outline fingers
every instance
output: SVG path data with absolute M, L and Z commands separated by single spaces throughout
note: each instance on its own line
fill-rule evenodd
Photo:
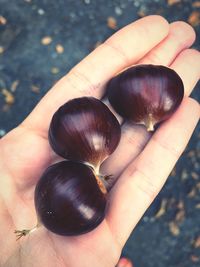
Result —
M 42 135 L 46 135 L 50 120 L 52 115 L 59 106 L 70 99 L 86 95 L 92 95 L 96 97 L 101 97 L 103 94 L 103 87 L 106 82 L 119 71 L 131 64 L 133 64 L 141 58 L 162 40 L 168 33 L 169 26 L 165 19 L 159 16 L 148 16 L 129 25 L 120 30 L 94 51 L 74 68 L 54 86 L 40 102 L 24 122 L 26 126 L 33 129 L 37 129 Z
M 181 106 L 175 114 L 159 128 L 135 162 L 129 165 L 120 178 L 111 192 L 110 200 L 108 208 L 107 219 L 113 233 L 121 246 L 123 246 L 131 232 L 147 208 L 161 189 L 175 164 L 187 144 L 196 125 L 199 119 L 200 113 L 200 108 L 198 103 L 191 99 L 185 98 Z
M 185 95 L 189 95 L 195 85 L 199 79 L 200 75 L 200 53 L 196 51 L 189 49 L 182 51 L 182 49 L 189 47 L 194 42 L 195 36 L 194 31 L 191 26 L 190 26 L 184 22 L 175 22 L 170 24 L 170 28 L 169 35 L 156 47 L 138 63 L 149 63 L 167 65 L 171 62 L 176 58 L 170 67 L 174 69 L 181 77 L 184 83 L 185 91 Z M 131 125 L 125 124 L 122 128 L 122 135 L 119 146 L 111 156 L 103 163 L 102 168 L 102 173 L 106 173 L 114 175 L 114 177 L 118 177 L 124 169 L 131 161 L 135 159 L 142 150 L 148 141 L 152 134 L 147 133 L 145 128 L 143 126 Z M 123 157 L 120 156 L 123 154 Z
M 192 49 L 187 49 L 180 53 L 176 60 L 172 63 L 170 67 L 174 69 L 180 76 L 183 80 L 184 86 L 185 95 L 189 95 L 198 81 L 200 77 L 200 52 L 197 51 Z
M 158 64 L 169 66 L 176 57 L 182 50 L 187 48 L 191 46 L 192 45 L 194 41 L 196 36 L 195 35 L 194 29 L 188 24 L 182 21 L 178 21 L 170 24 L 169 33 L 167 37 L 160 43 L 147 54 L 144 58 L 139 61 L 139 64 L 155 64 L 160 65 Z

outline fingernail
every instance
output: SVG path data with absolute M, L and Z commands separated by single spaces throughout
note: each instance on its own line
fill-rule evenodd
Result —
M 134 267 L 131 261 L 127 258 L 121 258 L 118 263 L 116 267 Z

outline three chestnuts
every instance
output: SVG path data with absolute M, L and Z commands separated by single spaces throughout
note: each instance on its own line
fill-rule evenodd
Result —
M 107 192 L 103 179 L 99 172 L 100 167 L 102 163 L 116 148 L 120 140 L 121 130 L 119 123 L 107 106 L 99 100 L 92 97 L 81 97 L 69 101 L 59 108 L 54 114 L 50 124 L 49 133 L 49 143 L 54 151 L 65 160 L 51 166 L 45 171 L 36 185 L 34 201 L 38 219 L 38 225 L 31 230 L 14 231 L 19 238 L 35 230 L 38 226 L 42 224 L 49 230 L 60 235 L 77 235 L 85 233 L 92 230 L 100 224 L 105 217 Z M 147 65 L 138 65 L 125 70 L 110 80 L 106 86 L 108 98 L 113 108 L 125 119 L 137 123 L 146 125 L 148 131 L 154 130 L 154 126 L 170 117 L 176 110 L 180 104 L 183 98 L 184 92 L 183 84 L 181 79 L 176 72 L 169 68 L 163 66 Z

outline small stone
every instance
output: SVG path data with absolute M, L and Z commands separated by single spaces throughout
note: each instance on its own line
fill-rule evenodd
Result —
M 0 25 L 5 25 L 7 22 L 6 18 L 0 15 Z
M 4 47 L 2 46 L 0 46 L 0 53 L 1 55 L 4 51 Z
M 186 169 L 183 169 L 182 173 L 181 174 L 181 180 L 183 181 L 187 179 L 188 178 L 188 174 Z
M 44 45 L 48 45 L 52 42 L 52 38 L 50 36 L 46 36 L 41 39 L 41 43 Z
M 107 26 L 112 29 L 115 30 L 117 29 L 117 22 L 115 18 L 113 17 L 108 17 L 107 20 Z
M 61 44 L 57 44 L 56 47 L 56 51 L 58 54 L 62 54 L 64 52 L 64 48 Z
M 0 138 L 4 136 L 6 133 L 7 132 L 3 129 L 0 129 Z
M 58 74 L 60 70 L 58 69 L 60 68 L 54 67 L 51 68 L 51 73 L 54 74 Z
M 120 7 L 116 6 L 115 9 L 115 13 L 118 15 L 122 15 L 122 9 Z
M 42 9 L 38 9 L 38 14 L 40 15 L 44 15 L 45 13 L 46 12 Z
M 15 99 L 12 93 L 6 89 L 2 89 L 2 93 L 4 96 L 6 104 L 9 104 L 10 105 L 14 103 Z
M 141 6 L 140 5 L 140 2 L 136 0 L 134 2 L 134 6 L 137 7 Z
M 90 0 L 84 0 L 85 5 L 86 4 L 90 4 Z
M 188 22 L 194 27 L 198 26 L 199 24 L 200 26 L 200 12 L 198 11 L 193 11 L 190 15 L 188 19 Z

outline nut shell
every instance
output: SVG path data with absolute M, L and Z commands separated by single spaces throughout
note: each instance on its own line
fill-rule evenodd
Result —
M 55 113 L 50 124 L 49 133 L 49 141 L 51 146 L 56 153 L 66 159 L 83 162 L 87 162 L 94 166 L 99 166 L 116 148 L 120 140 L 121 132 L 120 126 L 116 118 L 105 104 L 99 100 L 92 97 L 83 97 L 71 100 L 59 108 Z
M 63 161 L 50 166 L 44 173 L 38 182 L 35 191 L 35 206 L 39 220 L 47 229 L 57 234 L 66 236 L 83 234 L 92 230 L 100 224 L 104 218 L 106 205 L 106 194 L 102 192 L 98 184 L 98 182 L 94 174 L 92 169 L 85 165 L 80 163 L 68 161 Z
M 173 114 L 180 104 L 184 95 L 184 88 L 182 80 L 175 71 L 167 67 L 159 65 L 137 65 L 126 70 L 110 80 L 107 86 L 108 97 L 109 101 L 116 111 L 119 114 L 124 118 L 133 122 L 146 125 L 148 130 L 153 130 L 155 124 L 167 119 Z

